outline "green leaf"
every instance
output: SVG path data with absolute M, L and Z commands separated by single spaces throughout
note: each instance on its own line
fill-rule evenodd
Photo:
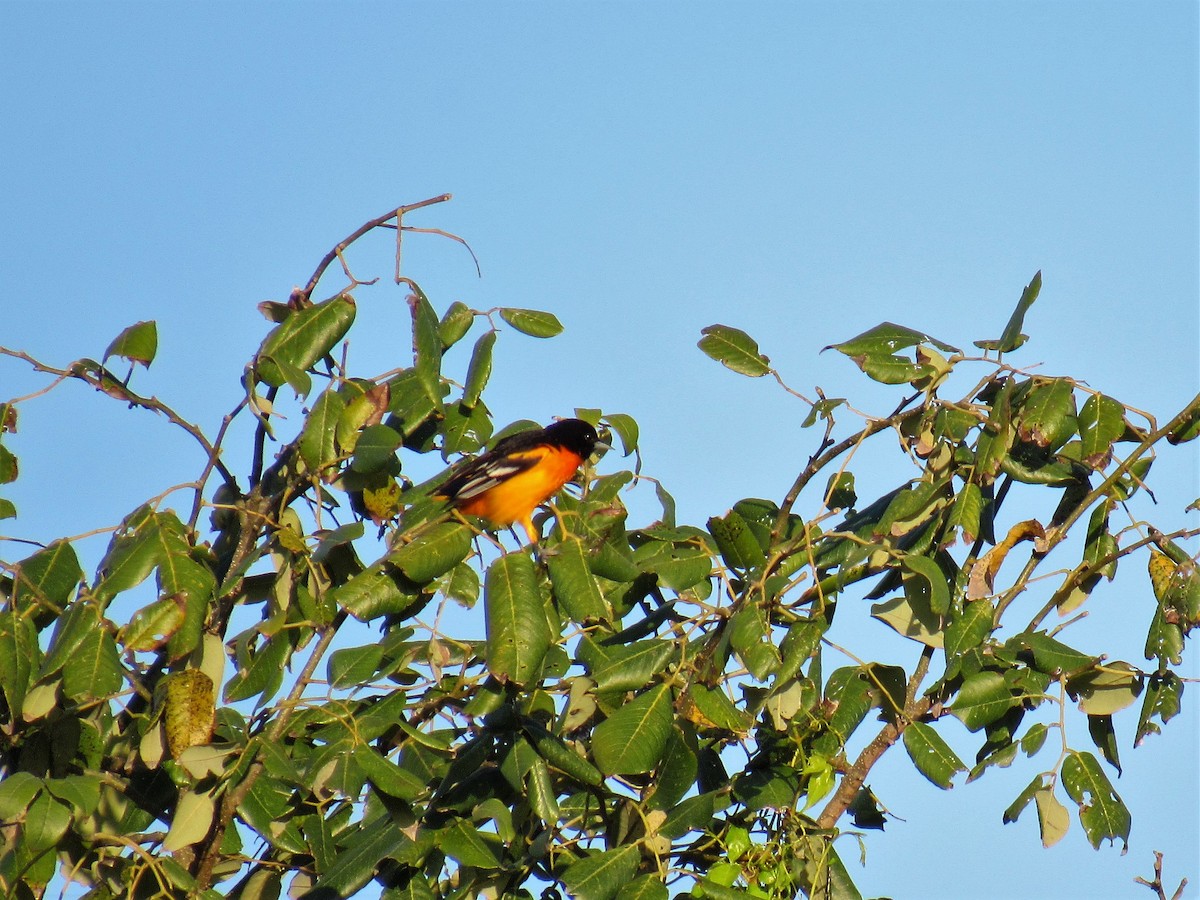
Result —
M 909 555 L 903 558 L 903 566 L 911 575 L 904 579 L 905 592 L 915 609 L 920 602 L 927 606 L 934 616 L 944 616 L 950 609 L 950 591 L 946 576 L 936 561 L 929 556 Z
M 659 833 L 675 840 L 692 831 L 707 830 L 715 812 L 728 805 L 727 788 L 720 791 L 709 791 L 683 800 L 668 813 L 667 818 L 659 828 Z M 727 780 L 722 771 L 722 778 Z
M 964 604 L 962 611 L 953 617 L 945 631 L 944 638 L 944 648 L 948 663 L 969 650 L 980 645 L 992 630 L 994 612 L 990 603 L 985 598 Z
M 414 284 L 410 282 L 413 292 L 408 298 L 412 322 L 414 367 L 417 378 L 428 398 L 436 402 L 441 398 L 441 372 L 443 345 L 439 331 L 438 319 L 424 292 Z
M 210 793 L 182 792 L 171 821 L 171 827 L 162 845 L 164 850 L 174 852 L 197 843 L 207 835 L 211 826 L 216 810 L 214 799 Z
M 661 684 L 642 693 L 623 706 L 596 728 L 593 733 L 592 749 L 599 769 L 607 775 L 619 774 L 626 775 L 647 772 L 653 769 L 661 759 L 671 732 L 672 716 L 671 690 L 669 684 Z
M 727 565 L 732 568 L 747 571 L 763 565 L 766 560 L 765 552 L 744 518 L 736 511 L 731 509 L 722 517 L 710 517 L 707 523 L 707 527 L 717 544 L 718 549 Z
M 280 387 L 287 383 L 297 386 L 296 372 L 303 373 L 329 352 L 344 336 L 354 321 L 356 310 L 355 302 L 349 294 L 343 294 L 313 306 L 294 312 L 268 334 L 259 349 L 256 359 L 255 370 L 261 380 L 274 387 Z
M 348 827 L 342 835 L 344 849 L 337 854 L 336 861 L 321 876 L 311 890 L 312 896 L 327 896 L 350 897 L 367 884 L 374 876 L 379 863 L 386 857 L 395 856 L 414 843 L 391 818 L 390 814 L 385 813 L 371 821 Z
M 663 673 L 668 663 L 674 656 L 677 649 L 673 641 L 657 639 L 647 639 L 624 646 L 610 646 L 603 649 L 604 656 L 595 660 L 592 666 L 592 675 L 600 691 L 621 691 L 640 690 L 658 675 Z
M 924 343 L 932 345 L 946 352 L 958 352 L 957 348 L 933 338 L 927 334 L 889 322 L 884 322 L 844 342 L 831 345 L 823 349 L 835 349 L 848 356 L 853 357 L 864 355 L 891 355 L 897 351 Z
M 1058 451 L 1077 431 L 1077 421 L 1072 381 L 1059 378 L 1037 384 L 1029 393 L 1022 405 L 1018 421 L 1018 435 L 1020 439 L 1050 451 Z
M 1061 770 L 1062 782 L 1068 794 L 1079 806 L 1079 819 L 1092 846 L 1097 849 L 1102 841 L 1121 839 L 1124 847 L 1128 847 L 1128 837 L 1131 825 L 1131 817 L 1127 808 L 1108 780 L 1095 757 L 1089 753 L 1069 750 Z
M 659 583 L 678 593 L 687 590 L 707 578 L 712 570 L 712 558 L 700 547 L 690 543 L 676 543 L 665 541 L 648 541 L 634 551 L 634 560 L 640 570 L 657 576 Z
M 17 457 L 0 443 L 0 484 L 4 484 L 14 482 L 18 476 L 19 467 Z M 13 509 L 15 515 L 15 506 Z
M 563 884 L 576 900 L 613 900 L 624 885 L 633 880 L 640 858 L 640 850 L 636 844 L 629 844 L 622 847 L 589 855 L 571 864 L 562 875 Z
M 1079 412 L 1078 419 L 1082 459 L 1085 464 L 1097 469 L 1105 468 L 1111 456 L 1112 445 L 1124 434 L 1126 427 L 1124 406 L 1105 394 L 1092 394 L 1087 398 Z
M 903 734 L 904 746 L 917 769 L 931 782 L 942 789 L 950 789 L 953 785 L 952 780 L 955 774 L 966 770 L 966 766 L 932 726 L 919 722 L 911 722 Z
M 549 732 L 534 721 L 526 719 L 522 723 L 522 729 L 529 743 L 543 760 L 551 766 L 583 784 L 597 787 L 603 784 L 603 777 L 598 769 L 572 749 L 558 736 Z
M 461 865 L 487 869 L 499 868 L 499 839 L 494 835 L 483 835 L 469 822 L 459 818 L 451 825 L 437 832 L 436 839 L 439 848 Z
M 1116 736 L 1111 715 L 1088 715 L 1088 730 L 1093 742 L 1100 751 L 1106 761 L 1116 769 L 1119 776 L 1122 771 L 1119 759 L 1119 754 Z
M 647 874 L 638 877 L 622 886 L 617 895 L 616 900 L 667 900 L 669 891 L 657 875 Z
M 454 453 L 466 453 L 478 451 L 491 437 L 492 423 L 490 412 L 481 400 L 471 410 L 459 403 L 446 404 L 442 409 L 443 453 L 447 456 Z
M 638 449 L 639 428 L 635 419 L 631 416 L 621 413 L 610 413 L 604 416 L 604 420 L 620 439 L 622 455 L 627 457 Z
M 855 487 L 855 478 L 854 473 L 847 471 L 833 473 L 828 479 L 824 495 L 826 508 L 832 510 L 853 508 L 857 501 L 857 495 Z
M 544 759 L 538 758 L 533 761 L 526 776 L 526 793 L 532 810 L 545 824 L 553 824 L 558 822 L 561 812 L 550 776 L 548 764 Z
M 1180 712 L 1184 684 L 1174 672 L 1167 671 L 1151 675 L 1147 681 L 1146 694 L 1140 712 L 1134 743 L 1135 747 L 1140 746 L 1148 735 L 1161 733 L 1160 727 L 1152 720 L 1157 716 L 1164 725 L 1172 718 Z
M 291 788 L 286 782 L 263 773 L 255 782 L 238 807 L 238 815 L 255 831 L 264 838 L 277 845 L 284 832 L 279 823 L 284 819 L 288 811 Z
M 462 339 L 470 329 L 475 319 L 475 312 L 460 301 L 454 301 L 446 311 L 439 323 L 438 330 L 444 349 L 447 349 Z
M 331 388 L 324 391 L 313 406 L 305 421 L 298 443 L 298 450 L 310 472 L 317 474 L 324 468 L 336 460 L 338 454 L 336 439 L 337 426 L 346 406 L 345 399 L 337 392 Z
M 612 614 L 590 569 L 586 552 L 581 541 L 573 537 L 568 537 L 555 545 L 546 558 L 555 598 L 563 612 L 575 623 L 585 625 L 609 619 Z
M 403 572 L 406 577 L 418 584 L 425 584 L 452 570 L 467 557 L 471 550 L 472 531 L 466 526 L 457 522 L 444 522 L 433 526 L 419 535 L 416 539 L 393 550 L 387 560 Z
M 454 600 L 466 608 L 473 608 L 479 598 L 481 587 L 480 579 L 474 568 L 465 562 L 457 565 L 445 576 L 438 581 L 437 588 L 446 596 Z
M 1035 802 L 1038 813 L 1040 835 L 1044 847 L 1048 848 L 1055 845 L 1068 832 L 1070 820 L 1067 809 L 1056 797 L 1052 788 L 1047 787 L 1037 791 L 1034 795 Z
M 996 721 L 1002 716 L 1017 702 L 1011 694 L 1006 681 L 1000 673 L 992 671 L 983 671 L 966 679 L 950 708 L 952 714 L 959 718 L 970 731 L 975 732 Z
M 15 610 L 25 610 L 31 607 L 38 608 L 47 614 L 56 616 L 62 613 L 83 578 L 83 574 L 73 547 L 68 541 L 55 541 L 17 564 L 13 573 L 12 603 Z
M 492 370 L 493 352 L 497 334 L 495 331 L 487 331 L 478 339 L 474 347 L 467 371 L 461 404 L 469 409 L 473 409 L 478 401 L 491 375 Z
M 743 734 L 749 729 L 752 719 L 749 713 L 735 705 L 721 686 L 709 687 L 698 680 L 689 685 L 680 701 L 679 706 L 688 718 L 704 728 L 713 728 Z
M 361 474 L 367 474 L 387 469 L 395 460 L 395 452 L 403 443 L 403 437 L 388 425 L 376 424 L 367 427 L 361 432 L 356 443 L 351 468 Z
M 770 372 L 770 359 L 760 352 L 757 342 L 747 334 L 739 329 L 723 325 L 715 324 L 701 330 L 703 336 L 698 343 L 699 348 L 708 356 L 736 372 L 751 377 L 760 377 Z
M 33 672 L 40 668 L 41 656 L 36 629 L 29 619 L 20 615 L 13 609 L 0 610 L 0 688 L 7 703 L 9 721 L 19 720 L 25 696 L 32 680 Z M 0 822 L 6 818 L 0 815 Z
M 368 621 L 386 615 L 402 615 L 419 600 L 418 587 L 412 584 L 396 569 L 382 562 L 377 562 L 355 575 L 332 592 L 333 601 L 360 621 Z
M 484 602 L 487 637 L 487 661 L 490 672 L 501 681 L 525 684 L 537 677 L 552 638 L 532 559 L 521 551 L 502 555 L 489 567 L 485 580 Z
M 831 747 L 824 743 L 814 744 L 815 750 L 830 758 L 835 757 L 864 719 L 871 707 L 871 686 L 857 666 L 848 666 L 837 669 L 829 676 L 824 689 L 825 706 L 833 710 L 828 719 L 828 729 L 838 743 Z
M 854 361 L 868 377 L 885 384 L 899 384 L 916 381 L 937 374 L 934 367 L 897 355 L 897 351 L 922 344 L 930 344 L 948 352 L 958 352 L 956 348 L 935 339 L 926 334 L 889 322 L 885 322 L 845 342 L 828 346 L 824 349 L 836 349 Z
M 234 702 L 261 694 L 260 704 L 267 702 L 278 690 L 282 682 L 286 662 L 290 655 L 291 645 L 288 633 L 282 632 L 270 638 L 262 637 L 256 650 L 251 650 L 248 644 L 239 645 L 238 669 L 225 685 L 224 693 L 226 702 Z
M 872 616 L 886 623 L 901 635 L 934 648 L 942 648 L 944 641 L 942 618 L 932 612 L 929 598 L 918 592 L 913 592 L 872 605 Z
M 779 668 L 782 660 L 773 639 L 763 610 L 753 603 L 744 603 L 729 620 L 729 631 L 730 645 L 754 678 L 761 682 L 766 680 L 770 674 Z
M 1037 298 L 1043 282 L 1040 269 L 1023 291 L 1021 297 L 1000 338 L 995 340 L 983 340 L 974 342 L 976 346 L 982 349 L 1002 353 L 1010 352 L 1020 347 L 1026 341 L 1026 336 L 1021 333 L 1025 314 Z
M 549 338 L 557 335 L 563 331 L 563 327 L 557 317 L 551 313 L 537 310 L 514 308 L 500 308 L 499 313 L 502 319 L 515 329 L 527 335 L 539 338 Z
M 167 596 L 137 611 L 120 633 L 120 642 L 127 651 L 148 651 L 157 649 L 171 637 L 185 621 L 186 610 L 184 605 L 174 596 Z
M 390 796 L 395 797 L 411 802 L 427 790 L 425 783 L 413 773 L 391 761 L 370 746 L 360 745 L 354 748 L 353 759 L 376 789 Z
M 105 605 L 118 594 L 138 585 L 148 577 L 158 563 L 159 547 L 157 540 L 158 520 L 149 506 L 143 506 L 124 519 L 121 528 L 112 539 L 99 567 L 99 576 L 92 593 L 101 604 Z
M 1024 632 L 1009 639 L 1004 646 L 1015 651 L 1029 651 L 1033 657 L 1034 666 L 1037 671 L 1053 676 L 1076 673 L 1089 668 L 1096 662 L 1097 658 L 1076 650 L 1041 632 Z
M 34 799 L 25 816 L 23 831 L 24 845 L 31 851 L 36 853 L 56 846 L 70 825 L 71 813 L 68 807 L 54 798 L 47 792 L 42 792 Z
M 698 772 L 698 756 L 689 745 L 688 740 L 677 726 L 673 728 L 659 766 L 653 792 L 648 799 L 649 808 L 666 811 L 674 808 L 696 783 Z
M 1191 404 L 1182 411 L 1186 413 L 1175 428 L 1170 431 L 1166 436 L 1168 443 L 1175 445 L 1188 442 L 1200 436 L 1200 404 L 1193 400 Z
M 1090 716 L 1109 715 L 1133 704 L 1142 691 L 1142 676 L 1135 667 L 1122 661 L 1115 661 L 1082 673 L 1069 679 L 1067 683 L 1068 692 L 1079 700 L 1079 707 Z
M 103 361 L 112 356 L 119 356 L 127 359 L 134 363 L 140 363 L 148 368 L 155 358 L 157 347 L 157 330 L 155 321 L 141 321 L 124 329 L 109 345 L 104 354 Z
M 117 693 L 124 686 L 123 669 L 113 635 L 98 624 L 73 649 L 62 670 L 63 695 L 74 700 L 107 698 Z
M 330 683 L 334 688 L 348 688 L 364 684 L 372 678 L 378 670 L 383 657 L 383 647 L 378 644 L 370 644 L 360 647 L 338 649 L 329 655 L 327 667 L 327 676 Z
M 1035 793 L 1045 787 L 1045 778 L 1044 774 L 1038 774 L 1005 810 L 1002 817 L 1002 823 L 1009 824 L 1018 821 L 1021 814 L 1033 799 Z
M 30 773 L 18 770 L 8 773 L 4 779 L 0 781 L 0 820 L 7 822 L 15 821 L 22 816 L 43 786 L 42 780 Z

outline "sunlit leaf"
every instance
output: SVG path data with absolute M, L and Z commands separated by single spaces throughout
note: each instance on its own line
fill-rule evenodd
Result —
M 757 342 L 742 330 L 728 326 L 716 324 L 702 329 L 702 338 L 697 344 L 704 353 L 737 373 L 753 377 L 763 376 L 770 371 L 770 359 L 759 351 Z
M 556 316 L 551 313 L 537 310 L 514 308 L 500 308 L 499 313 L 502 319 L 515 329 L 527 335 L 540 338 L 547 338 L 555 336 L 563 331 L 563 327 Z
M 1016 701 L 1002 675 L 993 671 L 983 671 L 966 679 L 950 708 L 951 712 L 971 731 L 978 731 L 1003 716 Z
M 571 864 L 562 875 L 563 884 L 577 900 L 612 900 L 624 885 L 632 880 L 640 859 L 640 852 L 636 844 L 631 844 L 612 850 L 604 851 L 587 856 Z
M 521 551 L 500 556 L 489 568 L 485 580 L 484 599 L 487 630 L 487 659 L 489 672 L 502 681 L 525 684 L 537 675 L 550 644 L 551 636 L 544 604 L 531 558 Z
M 313 306 L 294 312 L 272 330 L 261 345 L 256 358 L 256 371 L 261 380 L 274 387 L 280 387 L 286 383 L 296 385 L 296 376 L 292 372 L 304 372 L 329 352 L 346 333 L 354 321 L 356 309 L 354 299 L 346 293 Z
M 157 347 L 157 330 L 156 321 L 139 321 L 126 328 L 108 345 L 103 358 L 105 360 L 112 356 L 119 356 L 129 360 L 133 363 L 139 363 L 148 368 L 155 358 Z
M 1026 313 L 1038 296 L 1043 282 L 1040 269 L 1023 291 L 1016 307 L 999 339 L 975 341 L 975 345 L 981 349 L 1004 353 L 1010 352 L 1020 347 L 1027 338 L 1021 331 Z
M 211 794 L 188 791 L 181 795 L 173 815 L 170 828 L 163 842 L 163 849 L 173 852 L 198 843 L 207 835 L 212 823 L 216 810 L 214 799 Z
M 902 735 L 904 746 L 917 769 L 929 780 L 940 788 L 947 789 L 951 788 L 954 775 L 966 770 L 966 766 L 932 726 L 919 722 L 911 722 Z
M 1092 846 L 1098 849 L 1103 840 L 1122 840 L 1123 847 L 1127 847 L 1132 818 L 1127 808 L 1108 780 L 1095 757 L 1090 753 L 1074 751 L 1069 751 L 1062 765 L 1061 774 L 1063 784 L 1068 794 L 1079 806 L 1079 819 Z
M 671 731 L 672 713 L 670 685 L 663 684 L 643 692 L 594 729 L 592 747 L 597 765 L 605 774 L 634 774 L 649 771 L 655 767 L 661 758 Z

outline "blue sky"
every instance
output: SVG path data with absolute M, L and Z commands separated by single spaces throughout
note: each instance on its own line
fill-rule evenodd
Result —
M 550 343 L 503 333 L 488 399 L 498 420 L 547 419 L 583 405 L 632 414 L 641 422 L 645 470 L 669 484 L 684 521 L 702 521 L 745 496 L 781 497 L 817 438 L 799 427 L 806 410 L 772 384 L 730 374 L 695 350 L 700 328 L 718 321 L 750 331 L 792 387 L 854 397 L 858 407 L 885 413 L 895 401 L 823 347 L 891 319 L 961 346 L 999 334 L 1026 281 L 1040 268 L 1046 284 L 1025 325 L 1033 340 L 1012 361 L 1076 378 L 1166 418 L 1198 391 L 1197 10 L 1195 3 L 871 3 L 299 4 L 5 4 L 0 7 L 0 264 L 4 287 L 2 344 L 57 364 L 101 353 L 114 334 L 138 319 L 159 320 L 160 358 L 138 384 L 211 429 L 238 399 L 237 377 L 265 331 L 254 305 L 304 282 L 323 253 L 362 222 L 395 206 L 450 191 L 455 200 L 413 216 L 412 223 L 464 235 L 481 261 L 481 280 L 461 246 L 427 235 L 408 238 L 405 267 L 441 309 L 457 298 L 480 309 L 505 304 L 553 310 L 567 330 Z M 950 884 L 986 871 L 995 884 L 975 896 L 1129 897 L 1156 848 L 1167 853 L 1168 876 L 1198 882 L 1197 689 L 1191 687 L 1185 715 L 1135 753 L 1121 734 L 1126 774 L 1116 786 L 1135 812 L 1130 854 L 1088 848 L 1077 822 L 1058 848 L 1040 850 L 1032 810 L 1016 826 L 1000 826 L 1000 812 L 1038 770 L 1018 765 L 943 795 L 918 777 L 898 750 L 872 774 L 871 784 L 901 821 L 867 840 L 867 868 L 855 872 L 863 893 L 931 897 L 931 871 Z M 70 386 L 23 408 L 18 450 L 24 469 L 13 496 L 23 516 L 2 531 L 43 539 L 109 524 L 165 485 L 194 478 L 202 460 L 169 426 Z M 384 286 L 363 290 L 351 357 L 365 373 L 402 364 L 409 341 L 401 293 Z M 1199 493 L 1193 444 L 1156 464 L 1162 519 L 1182 524 L 1181 508 Z M 1086 639 L 1138 645 L 1111 610 L 1080 628 Z M 381 239 L 351 257 L 360 278 L 390 274 L 389 250 Z M 3 360 L 0 400 L 45 383 Z M 632 495 L 634 513 L 653 518 L 654 503 Z

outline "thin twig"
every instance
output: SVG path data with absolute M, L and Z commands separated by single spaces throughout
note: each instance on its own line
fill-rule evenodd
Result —
M 35 371 L 58 376 L 58 383 L 69 378 L 81 380 L 104 394 L 126 402 L 131 406 L 162 414 L 173 424 L 184 430 L 200 445 L 224 480 L 231 485 L 235 483 L 234 476 L 220 460 L 217 452 L 198 426 L 184 419 L 170 407 L 155 397 L 144 397 L 135 393 L 103 367 L 77 362 L 66 370 L 45 364 L 24 352 L 0 347 L 0 354 L 23 360 L 32 366 Z
M 326 270 L 340 254 L 352 244 L 370 231 L 385 224 L 392 219 L 400 219 L 405 213 L 450 200 L 453 195 L 446 193 L 423 201 L 395 208 L 382 215 L 368 221 L 358 228 L 327 253 L 320 262 L 302 292 L 305 298 L 310 300 L 318 282 Z

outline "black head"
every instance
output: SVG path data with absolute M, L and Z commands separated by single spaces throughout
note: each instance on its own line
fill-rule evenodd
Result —
M 548 443 L 563 447 L 576 453 L 585 459 L 591 456 L 599 441 L 595 428 L 583 420 L 572 418 L 555 422 L 545 428 L 543 434 L 543 439 Z

